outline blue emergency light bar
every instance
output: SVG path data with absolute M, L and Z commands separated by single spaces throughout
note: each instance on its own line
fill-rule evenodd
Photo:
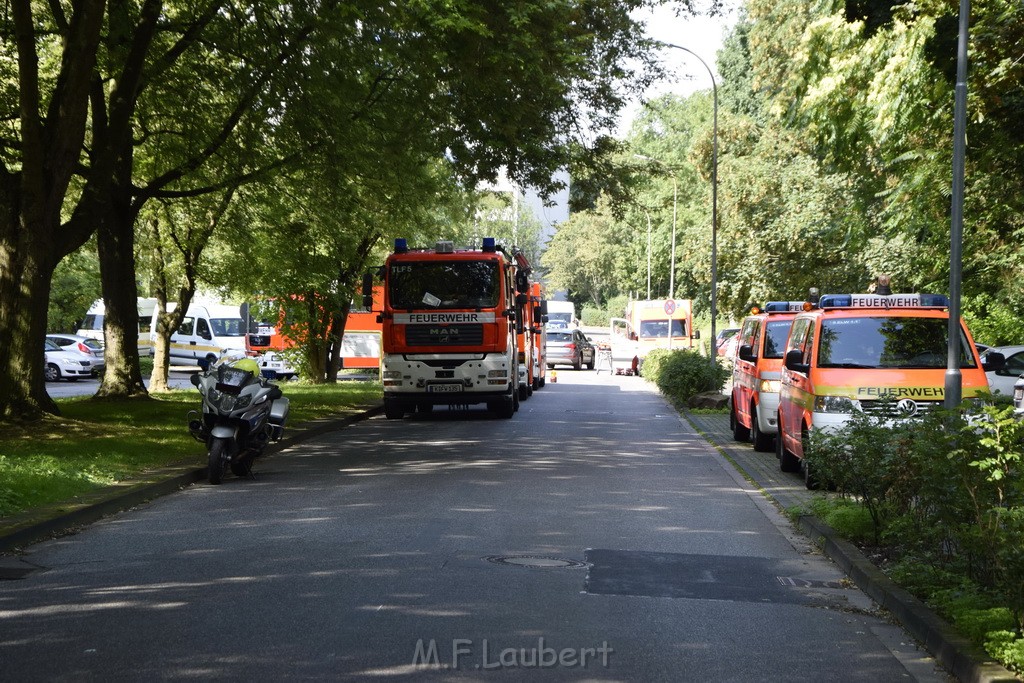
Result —
M 494 237 L 483 237 L 482 250 L 484 252 L 496 252 L 496 242 Z
M 868 294 L 834 294 L 824 295 L 820 298 L 819 305 L 820 309 L 835 308 L 880 308 L 884 309 L 901 308 L 949 308 L 948 296 L 936 294 L 913 294 L 892 294 L 888 295 Z
M 764 311 L 768 313 L 793 312 L 799 312 L 804 310 L 804 302 L 800 301 L 772 301 L 766 303 Z
M 394 249 L 395 253 L 408 253 L 408 247 L 406 238 L 395 238 L 394 245 Z

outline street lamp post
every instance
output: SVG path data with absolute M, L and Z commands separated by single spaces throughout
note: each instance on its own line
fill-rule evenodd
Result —
M 717 84 L 713 72 L 706 62 L 698 55 L 688 48 L 670 43 L 659 43 L 663 46 L 681 50 L 686 52 L 698 59 L 708 72 L 713 86 L 713 155 L 712 178 L 712 233 L 711 266 L 711 293 L 710 297 L 711 319 L 711 338 L 709 342 L 709 355 L 713 366 L 716 362 L 717 351 L 714 347 L 716 329 L 717 307 L 717 229 L 718 225 L 717 210 L 717 170 L 718 148 L 717 115 L 718 111 Z
M 950 300 L 948 325 L 947 362 L 944 385 L 944 407 L 951 410 L 959 406 L 962 396 L 962 375 L 960 369 L 960 311 L 961 307 L 963 207 L 965 190 L 966 125 L 969 21 L 970 7 L 969 0 L 960 0 L 957 63 L 957 75 L 955 87 L 954 113 L 953 167 L 951 217 Z

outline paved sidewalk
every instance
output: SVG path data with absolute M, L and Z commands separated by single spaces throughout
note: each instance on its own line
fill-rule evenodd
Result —
M 774 452 L 756 452 L 749 443 L 734 441 L 730 427 L 728 414 L 695 414 L 685 411 L 684 416 L 692 424 L 711 442 L 738 466 L 740 470 L 785 510 L 798 506 L 806 508 L 815 493 L 807 489 L 800 474 L 782 472 L 779 467 L 779 462 Z
M 842 568 L 860 588 L 881 606 L 890 611 L 898 622 L 959 680 L 991 683 L 1020 680 L 955 631 L 919 600 L 893 582 L 852 544 L 839 538 L 835 531 L 807 513 L 796 516 L 795 524 L 821 547 L 822 551 Z M 774 452 L 763 453 L 755 451 L 750 443 L 734 441 L 727 414 L 694 414 L 684 409 L 683 415 L 706 439 L 735 464 L 740 471 L 783 509 L 789 511 L 798 506 L 807 512 L 809 502 L 817 493 L 808 490 L 799 474 L 781 472 Z

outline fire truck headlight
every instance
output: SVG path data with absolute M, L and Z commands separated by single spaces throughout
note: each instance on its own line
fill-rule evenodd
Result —
M 507 378 L 507 370 L 491 370 L 487 373 L 489 378 Z
M 780 389 L 780 380 L 760 380 L 759 392 L 770 393 L 779 393 Z
M 838 396 L 819 396 L 815 398 L 814 407 L 814 412 L 848 414 L 860 409 L 859 401 L 846 397 Z
M 395 370 L 387 370 L 382 372 L 382 379 L 389 380 L 400 380 L 402 375 L 401 376 L 401 371 Z

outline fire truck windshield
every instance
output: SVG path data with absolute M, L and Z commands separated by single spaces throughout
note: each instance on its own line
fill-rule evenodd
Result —
M 762 357 L 772 359 L 779 359 L 783 358 L 788 335 L 791 325 L 791 320 L 777 321 L 773 321 L 769 320 L 766 325 L 764 351 Z
M 819 367 L 849 368 L 878 368 L 935 369 L 947 367 L 947 320 L 940 318 L 886 317 L 852 317 L 822 320 L 818 360 Z M 972 368 L 976 365 L 965 336 L 961 330 L 961 367 Z
M 499 281 L 496 260 L 475 261 L 424 261 L 395 263 L 391 265 L 389 277 L 389 294 L 390 304 L 393 309 L 418 310 L 426 308 L 435 309 L 493 308 L 499 303 Z

